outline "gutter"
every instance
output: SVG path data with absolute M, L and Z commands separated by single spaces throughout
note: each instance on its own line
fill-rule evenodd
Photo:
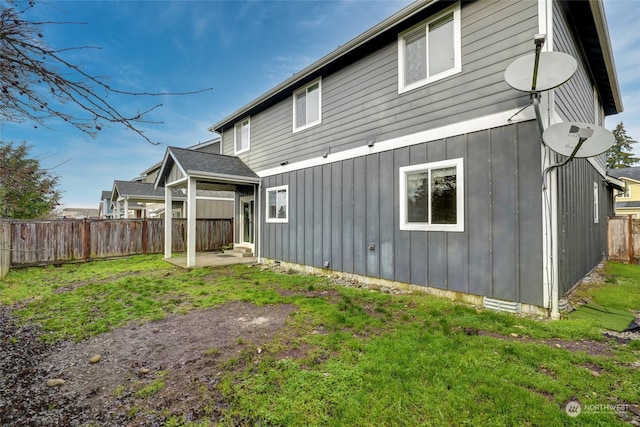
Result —
M 603 0 L 589 0 L 589 5 L 594 21 L 595 26 L 607 73 L 617 113 L 621 113 L 624 109 L 620 92 L 610 39 L 604 8 Z

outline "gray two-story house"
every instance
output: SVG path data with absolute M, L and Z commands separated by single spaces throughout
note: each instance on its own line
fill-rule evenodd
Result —
M 601 1 L 417 1 L 299 72 L 209 128 L 222 136 L 221 155 L 187 159 L 176 149 L 168 148 L 156 185 L 188 187 L 187 197 L 202 186 L 236 190 L 235 241 L 253 248 L 261 261 L 277 261 L 292 269 L 345 275 L 367 282 L 426 291 L 494 308 L 531 312 L 550 310 L 556 317 L 558 299 L 606 256 L 606 217 L 612 213 L 612 179 L 606 175 L 603 158 L 577 159 L 560 168 L 546 168 L 563 160 L 544 145 L 539 128 L 567 120 L 603 125 L 605 116 L 623 110 Z M 536 33 L 547 37 L 541 50 L 567 52 L 577 60 L 577 72 L 564 86 L 541 94 L 541 124 L 536 119 L 529 95 L 511 88 L 504 80 L 505 69 L 517 58 L 533 52 Z M 195 248 L 187 263 L 195 266 Z

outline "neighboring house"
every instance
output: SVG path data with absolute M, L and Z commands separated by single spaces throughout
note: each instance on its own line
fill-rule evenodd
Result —
M 143 218 L 164 217 L 166 208 L 164 188 L 160 187 L 156 188 L 154 184 L 157 178 L 161 163 L 157 163 L 142 172 L 141 176 L 130 181 L 115 180 L 110 198 L 110 206 L 113 218 Z M 195 203 L 197 206 L 198 218 L 216 219 L 221 218 L 232 218 L 234 214 L 233 192 L 207 189 L 202 188 L 198 190 Z M 186 195 L 179 190 L 173 190 L 172 195 L 172 205 L 171 210 L 173 218 L 181 218 L 186 216 Z M 220 152 L 220 137 L 193 146 L 185 149 L 204 156 Z
M 608 171 L 608 174 L 619 179 L 624 182 L 625 186 L 624 190 L 620 192 L 616 195 L 615 210 L 616 215 L 626 216 L 630 215 L 635 219 L 640 219 L 640 167 L 629 167 L 627 168 L 612 169 Z
M 110 219 L 114 217 L 114 213 L 112 208 L 111 199 L 111 191 L 107 190 L 103 190 L 101 194 L 101 198 L 98 211 L 98 217 L 104 219 Z
M 98 217 L 99 210 L 94 208 L 64 208 L 60 215 L 62 219 L 77 219 L 94 218 Z
M 564 294 L 600 262 L 607 250 L 605 217 L 613 213 L 613 188 L 618 181 L 606 175 L 604 157 L 573 161 L 542 176 L 544 168 L 563 160 L 544 146 L 529 95 L 512 89 L 504 80 L 504 71 L 513 60 L 534 51 L 534 35 L 546 34 L 543 51 L 560 51 L 572 55 L 579 65 L 576 74 L 563 86 L 542 94 L 542 127 L 567 120 L 604 125 L 604 116 L 620 112 L 622 107 L 602 1 L 425 1 L 413 3 L 301 71 L 209 128 L 222 136 L 221 154 L 183 163 L 181 149 L 168 148 L 155 185 L 185 189 L 188 199 L 199 188 L 218 185 L 236 188 L 235 244 L 253 248 L 261 261 L 277 261 L 291 269 L 346 275 L 363 281 L 426 291 L 495 308 L 533 312 L 548 310 L 557 318 L 558 296 Z M 187 265 L 195 265 L 195 238 L 189 237 Z M 195 229 L 195 211 L 187 214 L 190 233 Z

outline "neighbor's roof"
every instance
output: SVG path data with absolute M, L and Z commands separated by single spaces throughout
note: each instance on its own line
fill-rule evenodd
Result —
M 174 164 L 179 168 L 185 177 L 189 176 L 203 179 L 219 181 L 229 183 L 259 183 L 260 179 L 242 160 L 237 157 L 197 151 L 175 147 L 168 147 L 167 151 L 155 184 L 163 183 L 170 172 Z
M 631 180 L 640 181 L 640 167 L 626 167 L 628 168 L 623 168 L 611 169 L 607 170 L 607 174 L 614 177 L 622 179 L 626 178 Z
M 114 187 L 113 194 L 119 198 L 123 197 L 127 197 L 131 199 L 152 200 L 164 200 L 165 196 L 164 187 L 155 187 L 154 183 L 135 181 L 126 181 L 116 180 L 114 183 Z M 178 190 L 172 190 L 172 199 L 186 199 L 184 194 Z
M 238 120 L 255 114 L 291 96 L 294 90 L 320 76 L 326 76 L 340 69 L 389 43 L 397 40 L 397 34 L 436 12 L 433 8 L 442 3 L 444 8 L 450 3 L 437 0 L 419 0 L 411 4 L 302 70 L 256 99 L 210 127 L 209 130 L 220 133 L 229 128 Z M 589 1 L 562 1 L 561 4 L 568 10 L 574 29 L 582 43 L 589 62 L 588 67 L 597 86 L 606 116 L 623 111 L 622 100 L 617 79 L 604 8 L 601 0 Z
M 111 197 L 112 192 L 108 190 L 103 190 L 101 194 L 101 200 L 110 199 Z

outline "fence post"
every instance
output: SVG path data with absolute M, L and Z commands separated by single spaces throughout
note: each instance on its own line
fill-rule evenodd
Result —
M 83 260 L 86 261 L 89 259 L 90 255 L 90 228 L 89 223 L 87 218 L 83 218 Z
M 142 241 L 143 255 L 147 255 L 147 237 L 148 227 L 146 215 L 143 219 L 142 228 Z
M 633 222 L 632 215 L 628 215 L 628 248 L 629 264 L 634 264 L 634 260 L 633 233 Z
M 233 216 L 230 220 L 231 232 L 231 237 L 230 242 L 229 242 L 224 246 L 228 246 L 230 243 L 234 243 L 234 238 L 235 240 L 234 233 L 234 220 Z

